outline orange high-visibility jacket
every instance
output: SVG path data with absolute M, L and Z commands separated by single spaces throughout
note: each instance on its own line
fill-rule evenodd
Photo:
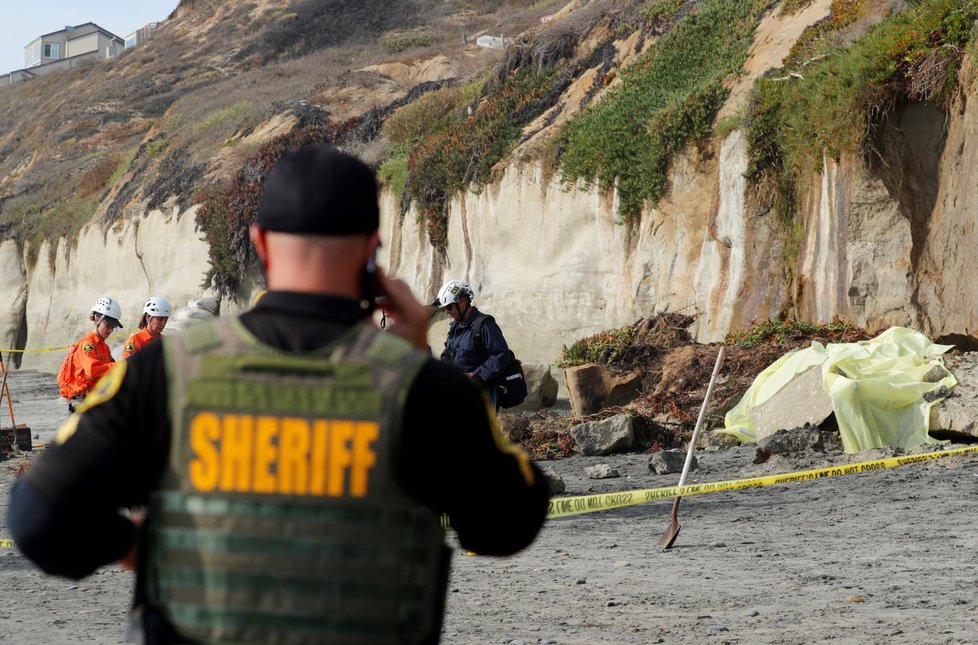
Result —
M 59 374 L 59 381 L 62 396 L 69 399 L 86 394 L 94 387 L 97 382 L 110 368 L 114 362 L 109 346 L 98 336 L 96 332 L 92 331 L 74 345 L 67 360 L 69 364 Z
M 122 358 L 127 358 L 132 354 L 154 340 L 147 327 L 132 334 L 126 341 L 123 347 Z

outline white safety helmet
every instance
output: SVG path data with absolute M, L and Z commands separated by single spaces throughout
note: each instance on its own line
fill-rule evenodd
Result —
M 118 302 L 111 297 L 103 296 L 98 299 L 92 307 L 92 311 L 115 320 L 121 328 L 121 308 Z
M 474 293 L 468 283 L 462 280 L 452 279 L 447 282 L 442 286 L 434 303 L 438 308 L 444 308 L 453 303 L 457 303 L 462 295 L 466 295 L 471 303 L 474 297 Z
M 146 302 L 142 311 L 149 316 L 154 317 L 171 317 L 171 305 L 164 297 L 150 297 Z

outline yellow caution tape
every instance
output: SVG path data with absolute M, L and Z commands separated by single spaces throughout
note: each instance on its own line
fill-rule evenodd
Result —
M 547 519 L 584 514 L 645 503 L 658 500 L 743 489 L 876 471 L 953 456 L 978 452 L 978 446 L 965 448 L 884 459 L 777 475 L 691 485 L 628 491 L 552 499 L 549 504 Z
M 978 453 L 978 446 L 965 448 L 884 459 L 769 476 L 691 485 L 629 491 L 552 499 L 549 504 L 547 519 L 584 514 L 645 503 L 658 500 L 759 487 L 877 471 L 959 455 Z M 0 540 L 0 548 L 15 548 L 14 540 Z M 442 527 L 449 528 L 447 517 L 442 515 Z
M 0 353 L 41 353 L 62 350 L 67 349 L 71 347 L 71 345 L 67 345 L 63 346 L 55 347 L 36 349 L 0 349 Z

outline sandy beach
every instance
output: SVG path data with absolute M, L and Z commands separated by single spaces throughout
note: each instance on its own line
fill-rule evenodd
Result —
M 470 556 L 456 548 L 442 642 L 447 643 L 635 644 L 646 643 L 978 643 L 978 601 L 974 595 L 978 574 L 973 555 L 978 548 L 973 516 L 978 483 L 978 457 L 968 454 L 869 473 L 685 498 L 678 513 L 683 526 L 673 549 L 663 551 L 656 541 L 669 524 L 670 502 L 664 501 L 549 521 L 534 545 L 510 559 Z M 124 643 L 133 576 L 112 565 L 79 582 L 47 577 L 13 549 L 0 548 L 0 583 L 5 601 L 0 608 L 0 643 Z M 880 459 L 898 454 L 890 449 L 852 455 L 836 452 L 777 456 L 757 465 L 753 446 L 698 452 L 700 468 L 690 474 L 689 483 L 721 481 Z M 650 475 L 646 453 L 605 457 L 575 457 L 541 464 L 564 478 L 569 496 L 676 485 L 679 475 Z M 18 422 L 30 424 L 37 444 L 49 442 L 66 412 L 49 375 L 15 371 L 10 382 Z M 16 469 L 44 448 L 0 462 L 0 516 L 4 517 Z M 584 475 L 584 467 L 604 462 L 619 471 L 621 477 L 595 480 Z M 0 523 L 0 541 L 11 537 L 5 523 Z

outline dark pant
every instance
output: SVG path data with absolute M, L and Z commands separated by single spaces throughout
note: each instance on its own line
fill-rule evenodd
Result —
M 69 413 L 71 414 L 75 412 L 77 408 L 84 399 L 86 395 L 80 395 L 68 400 L 68 405 Z

